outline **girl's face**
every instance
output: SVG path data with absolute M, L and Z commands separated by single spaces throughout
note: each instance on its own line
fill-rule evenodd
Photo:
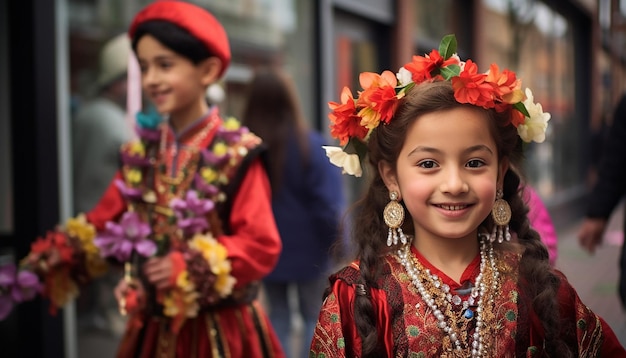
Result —
M 208 82 L 205 63 L 195 65 L 188 59 L 162 45 L 157 39 L 150 35 L 144 35 L 139 41 L 136 48 L 137 55 L 142 75 L 142 87 L 145 93 L 154 104 L 158 111 L 163 114 L 168 114 L 174 119 L 184 122 L 197 119 L 209 110 L 205 100 L 205 89 Z
M 405 142 L 398 157 L 395 170 L 389 165 L 381 164 L 381 173 L 389 189 L 399 192 L 413 220 L 416 238 L 432 239 L 447 238 L 451 239 L 468 238 L 476 238 L 476 230 L 483 220 L 489 215 L 496 197 L 496 189 L 501 186 L 501 180 L 507 167 L 506 162 L 499 166 L 496 145 L 490 132 L 486 116 L 479 111 L 468 108 L 456 108 L 451 110 L 435 112 L 421 116 L 409 127 Z

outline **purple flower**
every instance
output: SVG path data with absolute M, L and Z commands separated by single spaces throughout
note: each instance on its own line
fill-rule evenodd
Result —
M 194 178 L 194 182 L 196 189 L 197 189 L 203 193 L 206 194 L 211 197 L 217 194 L 219 191 L 218 187 L 215 186 L 211 184 L 206 183 L 206 182 L 202 177 L 202 176 L 197 173 L 196 173 Z
M 43 287 L 39 280 L 38 276 L 34 273 L 29 271 L 24 270 L 20 270 L 16 277 L 16 281 L 13 287 L 11 292 L 13 299 L 17 302 L 22 302 L 28 300 L 32 300 L 36 295 L 36 294 L 40 293 Z
M 213 166 L 220 167 L 224 164 L 230 159 L 230 155 L 227 153 L 221 156 L 217 156 L 213 151 L 206 149 L 202 149 L 201 152 L 204 162 L 208 165 Z
M 16 272 L 17 270 L 15 264 L 7 264 L 0 267 L 0 290 L 10 288 L 10 286 L 14 284 L 15 280 Z
M 124 262 L 129 260 L 134 249 L 140 255 L 146 257 L 153 256 L 157 249 L 156 244 L 147 237 L 151 232 L 150 226 L 146 223 L 142 222 L 139 216 L 136 212 L 126 212 L 122 217 L 118 224 L 110 221 L 106 223 L 105 230 L 95 238 L 95 244 L 100 248 L 102 257 L 116 257 L 119 261 Z
M 160 131 L 157 129 L 151 129 L 139 127 L 137 127 L 136 131 L 139 137 L 147 141 L 151 142 L 155 142 L 159 140 L 160 138 Z
M 23 270 L 17 271 L 15 264 L 9 264 L 0 267 L 0 321 L 9 315 L 15 303 L 33 299 L 37 293 L 41 292 L 42 286 L 37 275 L 29 271 Z
M 124 181 L 120 179 L 116 179 L 115 182 L 116 187 L 119 189 L 122 195 L 123 196 L 129 200 L 134 201 L 136 201 L 142 198 L 142 194 L 143 194 L 142 190 L 137 188 L 131 188 L 126 185 Z
M 216 134 L 218 136 L 226 141 L 227 143 L 232 144 L 238 142 L 243 134 L 249 132 L 248 128 L 243 126 L 238 129 L 234 130 L 228 130 L 224 128 L 219 128 Z
M 131 166 L 142 167 L 146 167 L 150 165 L 150 160 L 147 158 L 140 156 L 135 156 L 131 155 L 125 151 L 122 151 L 121 155 L 121 159 L 124 164 Z
M 205 217 L 205 214 L 214 209 L 215 205 L 213 201 L 209 199 L 202 199 L 198 197 L 198 193 L 193 190 L 188 190 L 184 200 L 177 198 L 173 199 L 170 203 L 170 206 L 174 211 L 178 219 L 177 224 L 186 234 L 193 234 L 201 232 L 208 228 L 209 224 Z

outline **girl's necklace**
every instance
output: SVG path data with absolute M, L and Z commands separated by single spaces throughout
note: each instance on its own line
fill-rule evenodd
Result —
M 450 293 L 449 286 L 441 284 L 439 278 L 422 265 L 411 253 L 411 243 L 398 250 L 397 254 L 407 273 L 423 300 L 428 306 L 437 320 L 437 326 L 446 333 L 457 352 L 463 351 L 462 338 L 466 335 L 461 332 L 456 332 L 459 328 L 458 320 L 451 314 L 453 301 L 457 301 Z M 470 320 L 476 317 L 476 324 L 471 343 L 466 346 L 466 350 L 471 349 L 471 357 L 482 357 L 485 351 L 485 344 L 483 340 L 484 316 L 486 306 L 493 305 L 493 298 L 489 298 L 489 305 L 484 300 L 493 295 L 487 295 L 487 289 L 493 289 L 492 293 L 496 292 L 499 280 L 499 272 L 496 266 L 493 248 L 490 242 L 482 237 L 480 255 L 480 271 L 471 290 L 470 297 L 463 305 L 463 318 Z M 487 277 L 489 282 L 485 283 L 485 271 L 490 271 L 492 277 Z M 470 307 L 477 299 L 477 306 L 474 313 Z M 446 317 L 445 311 L 451 317 Z M 490 266 L 486 267 L 489 259 Z

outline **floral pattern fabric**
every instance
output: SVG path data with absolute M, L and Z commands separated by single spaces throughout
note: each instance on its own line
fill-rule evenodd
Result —
M 444 349 L 442 343 L 447 335 L 437 326 L 437 320 L 412 284 L 404 268 L 394 254 L 387 254 L 384 259 L 384 266 L 377 288 L 371 289 L 370 296 L 373 302 L 379 336 L 379 342 L 383 342 L 387 357 L 464 357 L 468 354 Z M 542 329 L 537 317 L 529 309 L 515 269 L 520 258 L 512 253 L 499 256 L 497 265 L 500 272 L 501 294 L 496 295 L 493 316 L 484 318 L 485 325 L 490 325 L 496 333 L 489 336 L 491 350 L 486 355 L 490 357 L 542 357 Z M 331 292 L 324 301 L 311 345 L 310 357 L 360 357 L 361 340 L 354 323 L 353 312 L 357 281 L 360 275 L 357 261 L 331 276 Z M 562 336 L 570 348 L 575 348 L 579 357 L 596 357 L 603 349 L 626 354 L 612 333 L 606 324 L 583 304 L 563 276 L 563 280 L 559 294 L 560 309 L 566 320 L 572 323 L 572 327 L 567 327 Z M 443 274 L 439 276 L 446 284 L 460 286 Z M 472 280 L 479 274 L 478 267 L 469 267 Z M 471 335 L 474 326 L 469 324 L 467 334 Z M 425 263 L 433 272 L 438 270 L 431 265 Z

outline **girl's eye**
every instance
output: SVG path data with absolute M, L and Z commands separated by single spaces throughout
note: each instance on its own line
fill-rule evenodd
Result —
M 424 168 L 427 169 L 435 168 L 437 165 L 435 161 L 431 160 L 426 160 L 419 163 L 418 162 L 418 167 Z
M 467 166 L 471 168 L 477 168 L 481 167 L 486 164 L 481 160 L 475 159 L 468 161 Z

